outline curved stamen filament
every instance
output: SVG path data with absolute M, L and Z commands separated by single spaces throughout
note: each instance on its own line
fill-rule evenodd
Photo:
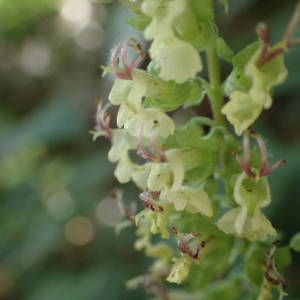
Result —
M 179 250 L 183 253 L 187 254 L 194 259 L 198 259 L 199 255 L 201 250 L 205 247 L 206 243 L 205 241 L 201 241 L 196 247 L 197 248 L 193 250 L 188 242 L 201 235 L 197 232 L 193 232 L 185 234 L 179 233 L 175 227 L 172 227 L 171 230 L 174 234 L 176 234 L 178 242 L 177 242 Z

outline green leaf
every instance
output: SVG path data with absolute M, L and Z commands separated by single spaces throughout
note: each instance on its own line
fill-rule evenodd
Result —
M 284 272 L 286 267 L 287 267 L 291 264 L 292 260 L 291 252 L 290 251 L 289 247 L 281 247 L 277 249 L 274 255 L 274 260 L 278 269 L 279 272 L 282 273 Z
M 190 80 L 184 83 L 179 84 L 172 80 L 170 81 L 165 81 L 157 77 L 151 77 L 152 83 L 150 87 L 148 88 L 145 96 L 146 98 L 143 103 L 147 107 L 153 107 L 158 108 L 164 111 L 171 111 L 176 109 L 183 105 L 186 107 L 200 104 L 204 97 L 205 91 L 200 81 L 196 79 L 194 80 Z
M 290 242 L 290 247 L 294 250 L 298 252 L 300 252 L 300 232 L 299 232 L 293 236 Z
M 257 41 L 247 46 L 235 55 L 232 61 L 233 67 L 241 69 L 243 69 L 247 64 L 251 58 L 258 49 L 260 46 L 260 42 Z
M 267 247 L 261 244 L 257 244 L 253 246 L 252 246 L 250 250 L 247 254 L 245 265 L 245 270 L 246 274 L 251 281 L 258 287 L 260 287 L 262 283 L 264 276 L 263 277 L 264 271 L 264 263 L 266 259 L 266 252 L 268 251 Z
M 200 1 L 188 0 L 188 4 L 191 10 L 194 14 L 196 16 L 197 20 L 204 21 L 210 21 L 214 19 L 214 14 L 213 7 L 211 4 L 211 0 L 202 0 Z
M 249 89 L 251 85 L 251 79 L 246 75 L 244 71 L 247 64 L 251 58 L 253 56 L 260 46 L 260 42 L 254 42 L 242 50 L 238 53 L 232 58 L 233 70 L 228 77 L 225 82 L 224 86 L 225 94 L 229 97 L 234 91 L 238 90 L 245 91 Z
M 184 126 L 175 130 L 174 136 L 176 143 L 177 147 L 193 147 L 195 141 L 202 137 L 203 133 L 203 130 L 201 124 L 199 125 L 196 118 L 193 118 Z
M 234 56 L 234 54 L 232 50 L 228 45 L 223 38 L 219 37 L 216 41 L 216 48 L 218 56 L 219 57 L 225 61 L 229 63 L 232 63 L 232 60 Z
M 187 41 L 193 45 L 196 49 L 201 50 L 207 47 L 213 43 L 217 37 L 217 30 L 216 26 L 213 22 L 205 20 L 201 21 L 196 19 L 193 12 L 186 9 L 181 15 L 177 16 L 174 20 L 174 24 L 173 28 L 176 36 L 183 40 Z
M 130 18 L 129 17 L 126 21 L 128 24 L 141 31 L 143 31 L 149 24 L 151 20 L 151 18 L 150 17 L 143 14 L 138 14 L 134 17 Z

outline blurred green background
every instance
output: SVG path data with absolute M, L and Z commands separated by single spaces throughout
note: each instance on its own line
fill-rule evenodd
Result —
M 87 0 L 0 0 L 0 212 L 0 300 L 39 300 L 148 299 L 143 291 L 127 292 L 123 281 L 146 271 L 147 261 L 143 256 L 132 249 L 134 238 L 133 230 L 127 230 L 117 236 L 112 227 L 118 217 L 115 206 L 106 197 L 111 189 L 118 185 L 112 175 L 114 166 L 106 160 L 109 143 L 102 139 L 92 143 L 89 131 L 93 128 L 96 102 L 99 97 L 106 100 L 113 78 L 102 79 L 99 65 L 106 64 L 111 47 L 126 36 L 139 34 L 124 23 L 129 13 L 118 5 L 103 5 Z M 275 227 L 283 233 L 283 243 L 287 243 L 290 237 L 300 228 L 300 47 L 290 50 L 286 59 L 289 70 L 288 80 L 275 91 L 275 100 L 272 109 L 264 113 L 257 126 L 266 138 L 272 154 L 271 160 L 286 159 L 288 164 L 270 177 L 274 199 L 272 207 L 267 211 Z M 274 41 L 279 39 L 292 13 L 296 1 L 270 0 L 232 0 L 227 16 L 219 6 L 219 23 L 222 33 L 236 52 L 255 39 L 255 25 L 264 20 L 272 29 Z M 300 299 L 300 259 L 294 254 L 294 262 L 286 274 L 291 299 Z M 137 198 L 137 190 L 128 184 L 124 188 L 125 200 L 129 202 Z M 224 76 L 231 70 L 224 64 Z

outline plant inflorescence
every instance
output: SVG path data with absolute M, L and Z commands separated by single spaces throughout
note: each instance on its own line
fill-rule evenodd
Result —
M 99 101 L 94 137 L 103 136 L 111 140 L 112 145 L 108 155 L 110 161 L 116 163 L 115 175 L 120 183 L 134 182 L 141 191 L 137 197 L 143 209 L 137 213 L 135 207 L 127 209 L 123 203 L 120 190 L 113 191 L 112 196 L 126 220 L 118 227 L 135 226 L 137 238 L 134 247 L 153 258 L 153 264 L 146 273 L 128 282 L 129 288 L 141 284 L 160 299 L 224 299 L 271 299 L 275 290 L 280 298 L 284 297 L 286 286 L 282 273 L 286 261 L 275 257 L 279 245 L 277 231 L 261 210 L 272 203 L 268 177 L 273 171 L 284 164 L 283 160 L 270 165 L 267 148 L 262 135 L 251 129 L 264 110 L 272 106 L 272 89 L 284 81 L 288 73 L 284 63 L 284 55 L 289 48 L 300 43 L 299 39 L 293 36 L 300 17 L 300 5 L 296 7 L 295 12 L 281 40 L 271 46 L 270 30 L 265 24 L 259 24 L 257 28 L 258 40 L 235 54 L 219 34 L 215 21 L 213 0 L 121 0 L 123 4 L 133 11 L 134 17 L 128 22 L 144 33 L 144 37 L 152 42 L 147 54 L 139 42 L 132 37 L 114 47 L 111 53 L 109 65 L 103 68 L 106 74 L 111 73 L 116 77 L 109 98 L 109 103 L 104 106 Z M 210 101 L 212 117 L 194 115 L 184 123 L 177 116 L 198 105 L 206 98 Z M 222 82 L 220 74 L 220 59 L 232 65 L 232 72 Z M 116 120 L 117 128 L 111 128 L 109 109 L 110 105 L 119 106 Z M 208 79 L 203 76 L 203 56 L 206 60 Z M 279 247 L 283 257 L 289 255 L 289 247 Z M 135 57 L 131 62 L 128 51 L 135 52 Z M 220 0 L 226 9 L 229 0 Z M 144 62 L 148 54 L 150 63 Z

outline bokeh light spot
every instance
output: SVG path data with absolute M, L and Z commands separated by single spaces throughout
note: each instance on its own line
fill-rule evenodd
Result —
M 79 246 L 83 246 L 91 242 L 94 238 L 95 234 L 95 230 L 93 225 L 90 220 L 86 217 L 80 216 L 73 218 L 66 224 L 65 229 L 65 236 L 66 240 L 75 245 Z
M 74 211 L 75 206 L 72 198 L 69 192 L 65 190 L 62 190 L 51 195 L 46 201 L 46 207 L 49 214 L 56 219 L 60 220 L 64 220 L 71 216 Z

